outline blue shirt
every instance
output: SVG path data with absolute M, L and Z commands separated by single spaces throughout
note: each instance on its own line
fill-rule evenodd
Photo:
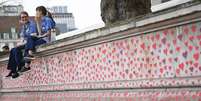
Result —
M 43 34 L 44 34 L 48 32 L 49 31 L 51 31 L 51 29 L 55 28 L 55 24 L 56 25 L 54 21 L 49 17 L 47 16 L 43 16 L 45 17 L 42 17 L 41 23 L 42 31 L 41 29 L 42 33 Z M 51 36 L 50 35 L 48 36 L 44 38 L 43 38 L 46 42 L 50 42 Z
M 35 23 L 31 21 L 29 21 L 29 22 L 22 26 L 21 32 L 20 36 L 24 38 L 26 41 L 28 37 L 31 36 L 32 33 L 37 33 L 37 28 Z

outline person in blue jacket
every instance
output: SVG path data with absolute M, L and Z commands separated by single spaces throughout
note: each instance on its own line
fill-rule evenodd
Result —
M 24 59 L 23 53 L 22 51 L 25 47 L 25 45 L 27 41 L 28 37 L 30 37 L 31 34 L 36 33 L 37 33 L 37 31 L 36 24 L 33 22 L 29 20 L 29 16 L 27 12 L 24 11 L 20 13 L 20 24 L 22 24 L 21 29 L 21 35 L 20 33 L 21 39 L 19 43 L 18 43 L 16 47 L 11 49 L 10 53 L 9 58 L 7 69 L 11 71 L 10 72 L 6 77 L 8 77 L 12 76 L 12 78 L 17 78 L 19 75 L 18 71 L 25 72 L 23 71 L 27 71 L 23 68 L 25 64 Z
M 30 69 L 30 61 L 34 59 L 35 59 L 33 53 L 34 52 L 36 51 L 36 46 L 37 46 L 47 43 L 51 42 L 51 30 L 54 29 L 56 24 L 51 15 L 44 6 L 40 6 L 36 8 L 36 15 L 35 19 L 37 26 L 38 32 L 39 33 L 31 36 L 33 37 L 29 37 L 27 41 L 27 43 L 25 47 L 25 51 L 28 53 L 25 57 L 25 60 L 27 60 L 25 67 L 29 69 Z

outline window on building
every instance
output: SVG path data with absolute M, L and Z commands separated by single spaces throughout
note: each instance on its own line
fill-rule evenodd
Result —
M 9 39 L 9 33 L 4 33 L 4 39 L 7 40 Z

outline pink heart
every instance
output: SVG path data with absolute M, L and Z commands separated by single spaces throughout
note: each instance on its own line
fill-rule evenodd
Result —
M 156 34 L 156 39 L 159 40 L 160 38 L 160 34 Z
M 185 59 L 187 58 L 188 52 L 187 51 L 182 54 Z
M 183 29 L 183 30 L 185 34 L 188 34 L 189 32 L 189 30 L 187 26 Z
M 197 62 L 199 60 L 199 56 L 200 54 L 199 53 L 195 53 L 193 56 L 193 57 Z
M 145 48 L 145 43 L 144 43 L 139 46 L 144 50 Z
M 168 50 L 168 49 L 164 49 L 163 51 L 165 55 L 166 54 L 167 56 Z
M 156 43 L 152 45 L 152 48 L 154 49 L 158 48 L 157 47 Z
M 191 29 L 193 33 L 195 33 L 197 28 L 197 26 L 196 25 L 192 25 Z
M 180 47 L 176 47 L 176 51 L 179 52 L 180 52 Z
M 193 46 L 189 46 L 188 48 L 191 52 L 193 50 Z
M 179 67 L 182 71 L 184 68 L 184 64 L 182 62 L 180 65 L 179 63 Z
M 164 38 L 161 40 L 163 44 L 166 44 L 167 39 L 165 38 Z
M 194 40 L 194 36 L 192 34 L 190 37 L 189 35 L 189 40 L 192 41 Z
M 181 33 L 178 37 L 179 40 L 182 41 L 183 35 Z

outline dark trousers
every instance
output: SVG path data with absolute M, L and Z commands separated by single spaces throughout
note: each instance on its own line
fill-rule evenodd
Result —
M 25 64 L 23 54 L 23 50 L 25 47 L 25 45 L 23 45 L 15 48 L 12 48 L 10 52 L 8 64 L 7 68 L 9 71 L 10 69 L 12 73 L 16 73 L 18 68 L 19 71 Z
M 26 52 L 29 51 L 30 50 L 35 51 L 36 50 L 36 46 L 38 46 L 46 43 L 46 41 L 44 39 L 30 36 L 29 38 L 28 36 L 27 42 L 25 46 L 25 51 L 27 51 L 24 53 L 28 53 Z M 24 54 L 27 56 L 29 54 Z

